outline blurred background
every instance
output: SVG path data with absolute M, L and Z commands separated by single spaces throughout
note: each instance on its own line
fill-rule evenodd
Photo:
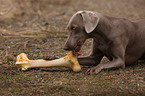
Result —
M 98 94 L 102 94 L 99 96 L 111 94 L 110 96 L 113 96 L 121 93 L 122 94 L 140 95 L 144 94 L 144 73 L 140 71 L 134 74 L 135 67 L 133 67 L 126 69 L 127 71 L 120 70 L 113 71 L 113 73 L 106 71 L 101 73 L 98 77 L 88 76 L 82 74 L 87 70 L 83 70 L 82 73 L 73 75 L 70 71 L 67 70 L 68 73 L 55 70 L 57 72 L 51 72 L 51 69 L 46 69 L 29 71 L 25 73 L 20 72 L 15 65 L 16 57 L 19 54 L 23 52 L 27 54 L 30 59 L 35 59 L 42 58 L 46 56 L 55 56 L 59 58 L 66 55 L 68 52 L 63 50 L 64 45 L 68 35 L 68 31 L 66 29 L 67 24 L 72 15 L 76 12 L 80 10 L 85 10 L 96 11 L 105 15 L 116 17 L 126 18 L 132 20 L 142 19 L 145 18 L 145 0 L 0 0 L 0 74 L 3 73 L 0 76 L 0 95 L 7 95 L 5 94 L 14 95 L 20 95 L 24 94 L 31 93 L 30 95 L 38 95 L 40 93 L 50 93 L 46 89 L 48 88 L 52 94 L 56 96 L 61 95 L 65 93 L 72 95 L 72 91 L 76 92 L 75 95 L 79 94 L 83 96 L 90 93 L 90 96 L 94 96 Z M 90 53 L 91 39 L 90 39 L 85 42 L 82 48 L 83 55 L 87 55 Z M 140 70 L 145 70 L 143 65 L 136 68 Z M 79 85 L 83 82 L 82 86 L 77 86 L 75 82 L 78 82 Z M 108 61 L 105 57 L 102 61 L 103 63 Z M 35 84 L 39 86 L 29 86 Z M 133 78 L 138 78 L 135 80 L 131 79 Z M 48 77 L 46 75 L 50 76 L 47 82 Z M 52 85 L 48 87 L 47 84 Z M 56 75 L 60 73 L 62 75 Z M 115 77 L 118 77 L 117 81 Z M 26 86 L 26 89 L 22 88 Z M 81 94 L 79 90 L 83 92 Z M 39 93 L 35 94 L 35 91 Z M 95 92 L 100 92 L 96 94 Z M 44 70 L 44 72 L 41 71 Z M 58 91 L 61 90 L 61 92 Z
M 34 35 L 32 36 L 39 35 L 43 35 L 48 32 L 41 32 L 42 30 L 45 31 L 56 31 L 63 32 L 67 31 L 65 29 L 68 22 L 72 15 L 79 10 L 87 10 L 96 11 L 106 15 L 117 17 L 122 17 L 127 18 L 133 20 L 145 17 L 145 1 L 143 0 L 0 0 L 0 33 L 6 36 L 11 35 L 9 36 L 30 35 Z M 47 27 L 45 28 L 42 27 Z

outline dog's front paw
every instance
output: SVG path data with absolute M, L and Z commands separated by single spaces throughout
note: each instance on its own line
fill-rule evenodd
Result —
M 103 69 L 99 66 L 95 66 L 97 67 L 90 68 L 87 70 L 85 74 L 92 75 L 93 74 L 97 74 Z

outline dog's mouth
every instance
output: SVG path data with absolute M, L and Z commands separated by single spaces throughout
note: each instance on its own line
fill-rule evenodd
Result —
M 79 41 L 78 43 L 74 49 L 73 52 L 76 54 L 80 55 L 82 53 L 81 50 L 81 43 Z
M 82 53 L 80 49 L 80 46 L 76 46 L 74 50 L 73 51 L 74 53 L 80 55 Z

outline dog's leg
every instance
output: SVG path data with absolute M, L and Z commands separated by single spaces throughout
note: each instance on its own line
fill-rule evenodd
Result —
M 90 56 L 82 56 L 78 57 L 78 60 L 80 64 L 80 65 L 84 66 L 82 65 L 87 66 L 95 66 L 99 64 L 102 59 L 104 55 L 103 54 L 97 47 L 97 45 L 93 39 L 92 44 L 92 50 Z
M 79 57 L 78 60 L 80 64 L 80 65 L 85 66 L 95 66 L 99 64 L 103 56 L 96 56 L 98 57 L 94 56 L 81 56 L 83 57 Z
M 125 46 L 122 46 L 124 45 L 120 43 L 120 38 L 118 41 L 116 40 L 118 42 L 114 42 L 114 45 L 112 45 L 112 49 L 110 46 L 110 50 L 113 50 L 109 52 L 111 53 L 110 56 L 111 56 L 113 60 L 107 63 L 102 64 L 98 64 L 98 65 L 87 70 L 86 74 L 95 74 L 99 73 L 102 69 L 117 68 L 121 67 L 124 68 L 125 68 L 125 58 L 124 60 L 125 54 Z
M 110 62 L 104 64 L 100 64 L 87 70 L 86 74 L 95 74 L 99 73 L 102 69 L 117 68 L 121 67 L 125 68 L 125 64 L 124 64 L 123 60 L 118 58 L 119 59 L 116 59 Z

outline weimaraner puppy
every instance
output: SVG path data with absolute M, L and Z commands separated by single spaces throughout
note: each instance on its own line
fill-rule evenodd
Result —
M 64 49 L 67 50 L 73 50 L 74 52 L 79 54 L 80 52 L 81 47 L 85 41 L 85 40 L 89 38 L 93 38 L 92 50 L 90 55 L 89 56 L 81 57 L 78 58 L 80 65 L 84 65 L 95 66 L 87 70 L 86 74 L 96 74 L 102 70 L 103 69 L 114 68 L 118 68 L 120 67 L 125 68 L 125 64 L 133 64 L 137 62 L 138 60 L 145 59 L 145 18 L 144 20 L 130 21 L 126 19 L 122 18 L 117 18 L 106 16 L 96 12 L 90 11 L 79 11 L 73 15 L 69 22 L 67 27 L 70 33 L 65 45 Z M 99 64 L 104 55 L 105 56 L 109 59 L 110 62 L 103 64 Z

